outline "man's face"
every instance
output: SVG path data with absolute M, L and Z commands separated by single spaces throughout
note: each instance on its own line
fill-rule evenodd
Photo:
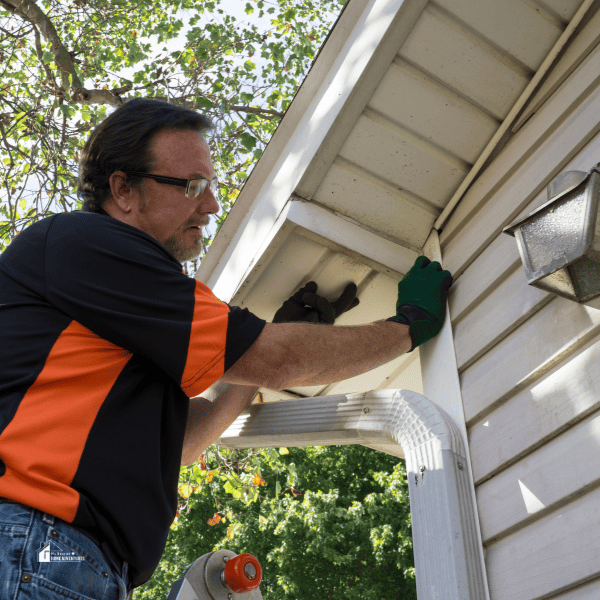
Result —
M 197 257 L 201 254 L 203 239 L 202 227 L 209 223 L 209 215 L 218 213 L 219 206 L 208 185 L 202 195 L 192 199 L 185 197 L 185 187 L 162 184 L 148 178 L 144 182 L 140 205 L 135 216 L 137 222 L 135 226 L 149 234 L 162 244 L 182 263 Z M 149 171 L 153 174 L 184 179 L 205 178 L 209 180 L 215 176 L 208 146 L 202 135 L 194 131 L 166 130 L 156 135 L 152 144 L 152 150 L 155 161 L 154 167 Z

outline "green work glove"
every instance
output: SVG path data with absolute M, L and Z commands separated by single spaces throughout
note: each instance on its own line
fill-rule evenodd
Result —
M 431 262 L 426 256 L 419 256 L 416 260 L 414 265 L 399 283 L 398 288 L 398 297 L 396 305 L 396 316 L 387 320 L 389 320 L 409 325 L 409 331 L 412 342 L 411 352 L 418 346 L 432 338 L 439 333 L 444 322 L 448 290 L 452 284 L 453 279 L 449 271 L 443 271 L 439 262 Z
M 349 283 L 336 301 L 332 303 L 325 298 L 316 294 L 318 285 L 312 280 L 282 304 L 282 307 L 276 312 L 272 323 L 303 322 L 333 324 L 338 316 L 358 305 L 360 301 L 356 298 L 357 288 L 354 283 Z

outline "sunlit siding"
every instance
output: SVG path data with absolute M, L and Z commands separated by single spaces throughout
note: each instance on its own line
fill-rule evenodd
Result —
M 445 265 L 457 278 L 450 297 L 450 308 L 485 552 L 491 600 L 532 600 L 536 599 L 585 600 L 600 597 L 600 310 L 592 306 L 582 306 L 527 285 L 514 238 L 502 233 L 502 227 L 547 201 L 546 184 L 565 170 L 588 170 L 600 161 L 600 47 L 590 47 L 578 65 L 535 111 L 502 151 L 472 185 L 440 236 Z

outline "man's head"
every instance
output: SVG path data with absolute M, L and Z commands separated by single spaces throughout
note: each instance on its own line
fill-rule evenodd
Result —
M 185 188 L 131 174 L 134 172 L 187 180 L 200 178 L 210 180 L 215 176 L 208 147 L 203 135 L 211 126 L 210 121 L 199 113 L 163 102 L 147 99 L 134 99 L 121 106 L 95 129 L 86 143 L 81 158 L 78 190 L 92 210 L 103 209 L 113 217 L 141 229 L 159 241 L 181 262 L 194 258 L 201 253 L 203 236 L 199 226 L 208 224 L 208 216 L 217 212 L 219 207 L 209 186 L 196 198 L 187 197 Z

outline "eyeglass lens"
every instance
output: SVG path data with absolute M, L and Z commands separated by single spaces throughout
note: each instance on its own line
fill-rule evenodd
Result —
M 214 178 L 210 181 L 204 179 L 194 180 L 190 182 L 188 197 L 193 199 L 203 194 L 206 189 L 207 185 L 209 185 L 211 191 L 215 198 L 217 197 L 218 189 L 219 186 L 217 178 Z

